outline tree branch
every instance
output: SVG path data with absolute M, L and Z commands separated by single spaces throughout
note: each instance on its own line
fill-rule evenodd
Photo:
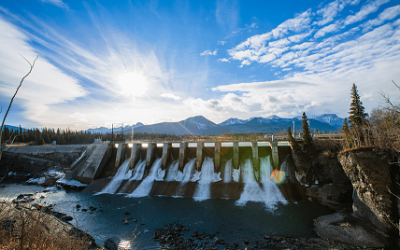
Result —
M 0 148 L 1 147 L 0 151 L 0 162 L 1 160 L 2 153 L 4 149 L 1 145 L 1 141 L 4 124 L 13 102 L 15 97 L 17 94 L 22 84 L 26 77 L 28 77 L 32 71 L 39 56 L 36 57 L 32 64 L 25 58 L 21 55 L 29 64 L 31 67 L 29 72 L 22 78 L 18 87 L 10 102 L 7 110 L 3 119 L 2 124 L 0 130 Z

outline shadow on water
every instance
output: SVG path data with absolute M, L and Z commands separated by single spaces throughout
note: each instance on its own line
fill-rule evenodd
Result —
M 138 249 L 155 249 L 159 244 L 152 239 L 154 230 L 174 221 L 179 221 L 191 230 L 185 232 L 187 239 L 195 231 L 202 233 L 215 234 L 229 244 L 236 242 L 242 244 L 246 238 L 251 242 L 262 240 L 263 235 L 278 236 L 314 237 L 312 218 L 330 213 L 331 211 L 319 205 L 305 201 L 291 202 L 285 205 L 279 204 L 272 210 L 265 207 L 264 203 L 249 202 L 244 206 L 235 206 L 235 200 L 214 199 L 197 202 L 190 198 L 152 197 L 136 198 L 127 198 L 123 195 L 108 194 L 94 195 L 90 193 L 76 192 L 67 192 L 63 190 L 58 192 L 47 194 L 46 198 L 39 200 L 43 203 L 56 204 L 56 210 L 77 218 L 70 222 L 82 229 L 86 229 L 96 240 L 97 244 L 102 245 L 107 238 L 114 237 L 123 240 L 129 240 L 133 232 L 140 233 L 135 241 L 134 247 Z M 0 197 L 7 197 L 14 196 L 23 193 L 42 191 L 44 187 L 20 185 L 5 185 L 0 188 Z M 82 209 L 89 209 L 91 206 L 97 210 L 83 212 Z M 129 224 L 121 223 L 124 218 L 129 218 Z M 78 210 L 75 208 L 78 204 L 82 207 Z

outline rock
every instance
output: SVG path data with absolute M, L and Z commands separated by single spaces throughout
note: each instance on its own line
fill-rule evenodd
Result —
M 104 247 L 109 250 L 118 250 L 118 245 L 115 241 L 115 240 L 111 238 L 107 238 L 109 239 L 106 239 L 104 243 Z
M 81 205 L 77 204 L 76 207 L 77 209 L 81 208 Z
M 94 211 L 98 208 L 91 206 L 90 206 L 89 209 L 90 211 Z
M 345 185 L 345 186 L 338 184 L 332 183 L 322 186 L 323 187 L 317 186 L 312 186 L 305 189 L 306 196 L 312 201 L 317 201 L 321 204 L 335 210 L 339 210 L 344 209 L 348 211 L 351 210 L 352 201 L 351 198 L 352 189 L 351 185 Z
M 249 241 L 247 240 L 248 239 L 244 240 L 244 243 L 247 245 L 249 245 Z
M 348 214 L 338 212 L 330 215 L 321 216 L 315 219 L 314 218 L 315 226 L 315 231 L 318 236 L 324 239 L 328 239 L 330 241 L 335 241 L 355 245 L 361 247 L 372 247 L 381 248 L 385 247 L 385 243 L 380 237 L 376 237 L 376 233 L 372 229 L 365 225 L 365 222 L 362 221 L 353 217 Z
M 130 215 L 130 212 L 126 212 L 123 214 L 127 215 Z
M 270 236 L 266 236 L 265 234 L 264 239 L 270 240 L 268 239 L 272 239 L 271 238 Z
M 214 244 L 223 244 L 221 245 L 225 244 L 223 239 L 216 237 L 214 239 Z
M 198 236 L 198 232 L 196 231 L 194 232 L 190 235 L 194 238 L 196 238 Z
M 384 152 L 368 148 L 348 151 L 339 154 L 338 158 L 345 172 L 352 184 L 354 192 L 353 195 L 353 216 L 362 219 L 371 223 L 378 233 L 385 237 L 394 241 L 398 238 L 398 230 L 392 224 L 398 224 L 399 217 L 397 209 L 395 209 L 397 201 L 388 191 L 388 189 L 395 190 L 395 181 L 391 179 L 396 177 L 396 168 L 391 168 L 392 157 Z
M 20 218 L 26 217 L 27 218 L 40 218 L 40 220 L 26 220 L 26 226 L 28 230 L 34 230 L 33 234 L 37 233 L 37 237 L 44 237 L 50 241 L 52 237 L 55 239 L 63 239 L 63 245 L 65 241 L 74 240 L 69 236 L 75 236 L 83 240 L 87 241 L 90 246 L 90 249 L 97 247 L 94 239 L 83 231 L 76 228 L 70 224 L 58 219 L 52 211 L 46 212 L 45 211 L 48 207 L 40 210 L 37 208 L 44 205 L 35 206 L 31 206 L 27 204 L 23 204 L 23 210 L 21 205 L 1 202 L 0 206 L 3 210 L 0 214 L 0 221 L 2 221 L 3 228 L 8 226 L 6 218 L 15 218 L 16 221 L 12 221 L 9 223 L 20 225 L 21 223 Z M 21 230 L 18 226 L 13 229 L 18 230 L 14 234 L 19 235 Z M 53 245 L 54 249 L 59 247 Z
M 84 212 L 88 211 L 88 210 L 84 208 L 85 209 L 80 210 Z

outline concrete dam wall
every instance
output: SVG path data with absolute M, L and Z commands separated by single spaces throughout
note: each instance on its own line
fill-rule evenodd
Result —
M 115 175 L 111 178 L 98 179 L 93 182 L 84 190 L 90 192 L 113 193 L 124 193 L 131 197 L 158 196 L 183 197 L 190 197 L 196 200 L 217 199 L 235 199 L 243 203 L 250 201 L 260 201 L 266 204 L 284 202 L 288 199 L 302 199 L 301 194 L 295 191 L 291 183 L 283 184 L 285 172 L 279 169 L 284 165 L 285 158 L 292 153 L 288 143 L 268 142 L 182 142 L 180 143 L 150 143 L 118 144 L 116 152 L 114 169 Z M 282 176 L 280 183 L 270 177 L 278 171 Z

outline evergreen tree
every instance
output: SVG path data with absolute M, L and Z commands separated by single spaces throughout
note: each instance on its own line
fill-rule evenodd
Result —
M 342 126 L 342 132 L 344 136 L 343 140 L 344 148 L 352 148 L 353 143 L 351 139 L 350 129 L 349 129 L 347 117 L 346 117 Z
M 311 135 L 307 117 L 305 113 L 306 112 L 303 112 L 302 121 L 303 139 L 303 144 L 304 150 L 310 152 L 314 150 L 313 139 Z
M 349 118 L 348 120 L 350 124 L 350 127 L 359 129 L 360 127 L 364 125 L 366 117 L 368 117 L 368 114 L 364 112 L 365 109 L 360 99 L 356 85 L 355 86 L 354 82 L 351 91 L 351 96 L 352 100 L 350 106 Z
M 350 132 L 352 132 L 354 138 L 357 143 L 358 148 L 359 147 L 364 144 L 365 144 L 365 138 L 363 132 L 364 126 L 366 122 L 366 117 L 367 119 L 368 115 L 366 112 L 365 114 L 365 108 L 364 108 L 360 99 L 356 85 L 355 86 L 354 82 L 351 90 L 351 96 L 352 100 L 350 106 L 349 118 L 348 120 L 350 124 Z
M 300 148 L 296 140 L 294 139 L 292 135 L 291 129 L 292 128 L 288 127 L 288 137 L 291 145 L 294 151 L 297 153 L 300 151 Z

